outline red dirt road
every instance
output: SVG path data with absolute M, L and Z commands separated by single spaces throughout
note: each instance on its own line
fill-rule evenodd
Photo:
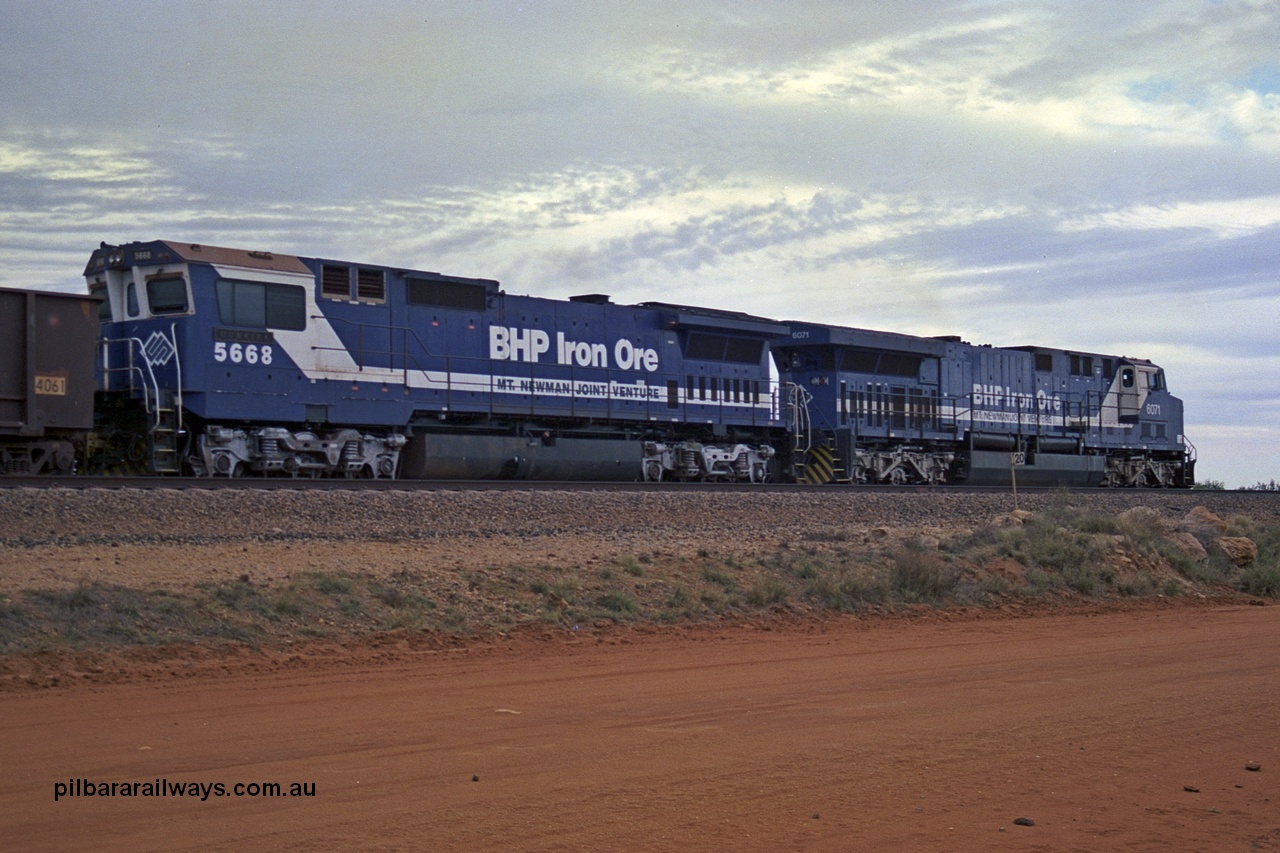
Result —
M 1251 851 L 1280 847 L 1280 607 L 1181 607 L 1117 613 L 946 621 L 837 621 L 814 627 L 628 633 L 452 652 L 387 651 L 386 659 L 341 660 L 292 670 L 13 693 L 0 697 L 0 845 L 9 850 L 780 850 Z M 58 781 L 153 782 L 157 779 L 213 783 L 314 782 L 313 798 L 53 796 Z

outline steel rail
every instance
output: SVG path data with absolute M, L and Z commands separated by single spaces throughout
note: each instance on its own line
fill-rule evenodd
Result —
M 313 478 L 274 476 L 214 477 L 45 475 L 41 476 L 0 476 L 0 489 L 28 488 L 86 490 L 90 489 L 193 490 L 243 489 L 250 490 L 447 491 L 563 491 L 686 492 L 690 491 L 795 493 L 928 494 L 968 493 L 975 494 L 1011 493 L 1010 486 L 836 484 L 693 482 L 506 480 L 448 480 Z M 1017 486 L 1020 493 L 1068 492 L 1074 494 L 1185 494 L 1194 490 L 1176 489 L 1112 489 L 1097 487 Z M 1245 490 L 1215 490 L 1211 493 L 1275 495 L 1280 493 Z

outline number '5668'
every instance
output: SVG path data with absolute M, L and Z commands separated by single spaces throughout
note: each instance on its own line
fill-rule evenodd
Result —
M 219 341 L 214 343 L 214 357 L 216 362 L 224 362 L 271 365 L 273 356 L 273 348 L 269 345 L 229 343 Z

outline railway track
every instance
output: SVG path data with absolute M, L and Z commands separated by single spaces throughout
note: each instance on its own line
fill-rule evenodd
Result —
M 228 489 L 358 491 L 596 491 L 629 492 L 788 492 L 814 494 L 856 493 L 865 494 L 996 494 L 1013 492 L 1008 486 L 976 486 L 872 485 L 780 483 L 629 482 L 530 480 L 470 480 L 299 478 L 273 476 L 261 477 L 210 478 L 159 476 L 41 476 L 37 477 L 9 476 L 0 478 L 0 489 L 32 488 L 57 489 L 221 490 Z M 1037 494 L 1056 492 L 1087 494 L 1178 494 L 1188 490 L 1128 489 L 1104 489 L 1096 487 L 1047 487 L 1018 485 L 1016 493 Z M 1242 490 L 1225 492 L 1230 494 L 1257 495 L 1263 500 L 1268 493 Z

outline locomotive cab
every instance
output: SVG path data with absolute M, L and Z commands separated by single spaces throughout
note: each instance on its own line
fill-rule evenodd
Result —
M 1131 424 L 1140 422 L 1147 399 L 1154 393 L 1163 391 L 1165 387 L 1163 370 L 1153 365 L 1122 362 L 1119 367 L 1119 375 L 1117 379 L 1116 395 L 1117 417 L 1120 423 Z
M 91 295 L 100 296 L 97 370 L 99 387 L 95 430 L 89 445 L 89 471 L 115 470 L 131 473 L 176 473 L 180 470 L 179 446 L 185 437 L 181 413 L 183 381 L 178 329 L 183 318 L 196 313 L 188 265 L 178 254 L 161 242 L 111 246 L 104 243 L 93 254 L 84 272 Z
M 92 255 L 85 273 L 91 294 L 103 297 L 99 318 L 102 323 L 129 323 L 194 313 L 187 266 L 169 252 L 152 248 L 138 248 L 126 254 L 125 249 L 104 245 Z
M 1118 420 L 1122 423 L 1138 423 L 1142 400 L 1145 395 L 1139 389 L 1139 375 L 1145 381 L 1149 374 L 1139 372 L 1133 364 L 1122 364 L 1119 373 L 1117 396 Z
M 1130 426 L 1141 423 L 1146 415 L 1158 415 L 1163 413 L 1162 401 L 1167 394 L 1163 370 L 1156 365 L 1138 360 L 1122 359 L 1117 361 L 1114 374 L 1106 390 L 1101 409 L 1103 426 Z

